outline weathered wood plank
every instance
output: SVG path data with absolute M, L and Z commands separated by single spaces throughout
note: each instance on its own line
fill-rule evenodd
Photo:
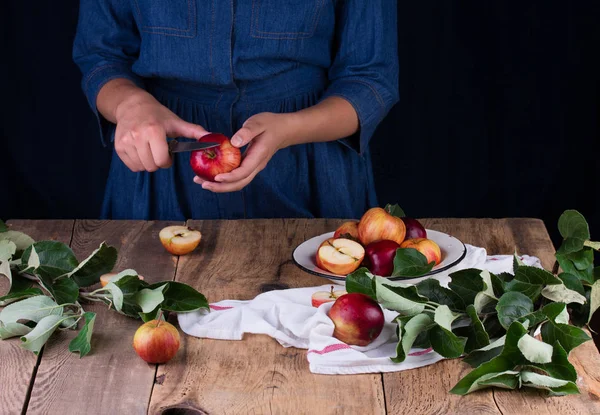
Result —
M 39 357 L 21 347 L 19 338 L 8 339 L 0 342 L 0 413 L 20 413 L 26 401 L 29 387 L 38 362 L 42 357 L 41 353 Z M 30 220 L 12 220 L 7 223 L 11 229 L 21 231 L 26 233 L 36 240 L 56 240 L 68 244 L 71 239 L 74 221 L 70 220 L 36 221 Z M 0 296 L 5 295 L 9 289 L 8 281 L 4 277 L 0 277 Z
M 68 351 L 68 343 L 76 335 L 75 331 L 63 332 L 47 346 L 36 377 L 28 409 L 28 413 L 51 414 L 78 413 L 95 414 L 146 414 L 157 366 L 147 364 L 138 357 L 132 347 L 133 334 L 142 321 L 121 315 L 101 304 L 85 305 L 86 310 L 97 313 L 92 342 L 92 352 L 83 358 Z M 77 221 L 72 242 L 73 249 L 78 258 L 86 257 L 104 241 L 119 249 L 119 259 L 114 271 L 130 268 L 136 269 L 149 283 L 173 279 L 178 259 L 166 252 L 158 239 L 160 228 L 174 223 L 131 221 Z
M 305 349 L 284 348 L 268 336 L 248 335 L 241 341 L 227 342 L 184 336 L 182 351 L 168 364 L 159 366 L 157 374 L 162 383 L 154 386 L 149 413 L 160 414 L 167 408 L 193 408 L 210 414 L 241 413 L 332 413 L 346 414 L 385 413 L 385 406 L 380 374 L 345 376 L 331 376 L 315 375 L 309 372 Z M 202 230 L 203 240 L 197 251 L 180 259 L 176 280 L 192 285 L 206 295 L 210 302 L 226 299 L 250 299 L 262 292 L 270 289 L 319 285 L 328 281 L 302 272 L 291 261 L 292 250 L 305 239 L 334 229 L 341 221 L 327 220 L 253 220 L 249 221 L 190 222 L 191 226 Z

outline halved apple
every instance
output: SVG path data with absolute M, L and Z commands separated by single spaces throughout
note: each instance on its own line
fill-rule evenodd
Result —
M 334 287 L 332 286 L 330 291 L 318 291 L 314 293 L 311 298 L 311 303 L 313 307 L 318 307 L 322 304 L 330 302 L 333 302 L 343 295 L 347 294 L 347 291 L 343 290 L 338 290 L 334 291 Z
M 159 236 L 161 242 L 167 251 L 174 255 L 184 255 L 192 251 L 197 247 L 201 240 L 201 232 L 197 230 L 184 226 L 173 225 L 164 228 L 160 231 Z
M 332 273 L 340 275 L 346 275 L 354 271 L 360 266 L 365 254 L 364 248 L 358 243 L 349 239 L 343 238 L 329 238 L 320 245 L 316 257 L 317 266 Z

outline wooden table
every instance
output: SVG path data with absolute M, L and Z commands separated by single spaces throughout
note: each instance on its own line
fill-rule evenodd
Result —
M 283 347 L 266 335 L 247 335 L 243 341 L 220 341 L 183 336 L 181 349 L 173 360 L 164 365 L 149 365 L 138 358 L 132 348 L 132 337 L 140 322 L 108 310 L 100 303 L 86 307 L 97 314 L 90 355 L 82 358 L 68 351 L 68 344 L 76 332 L 64 331 L 50 341 L 38 357 L 20 348 L 18 339 L 0 341 L 0 413 L 65 414 L 97 414 L 187 413 L 194 414 L 257 413 L 421 414 L 478 413 L 501 414 L 547 413 L 580 414 L 600 413 L 600 356 L 591 340 L 571 352 L 570 359 L 577 369 L 580 395 L 550 399 L 535 391 L 483 390 L 464 397 L 450 394 L 449 390 L 470 368 L 459 359 L 443 361 L 427 367 L 395 373 L 342 376 L 315 375 L 309 372 L 305 350 Z M 79 258 L 89 255 L 103 240 L 120 249 L 116 270 L 134 268 L 150 282 L 172 279 L 190 284 L 205 294 L 211 303 L 224 299 L 249 299 L 264 291 L 293 287 L 321 285 L 325 280 L 300 271 L 290 259 L 293 248 L 308 238 L 335 229 L 341 220 L 295 220 L 189 221 L 189 225 L 202 230 L 203 239 L 198 249 L 191 254 L 177 258 L 168 254 L 158 240 L 158 230 L 175 222 L 113 221 L 47 221 L 13 220 L 8 223 L 38 239 L 55 239 L 69 244 Z M 489 253 L 508 254 L 518 251 L 539 257 L 546 268 L 553 266 L 553 247 L 543 223 L 535 219 L 428 219 L 423 222 L 429 228 L 449 233 L 468 243 L 487 248 Z M 6 292 L 6 281 L 0 281 L 0 293 Z

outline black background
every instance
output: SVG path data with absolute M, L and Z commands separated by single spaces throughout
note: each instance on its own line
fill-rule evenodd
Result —
M 556 222 L 563 209 L 579 209 L 590 221 L 592 234 L 600 238 L 600 220 L 596 157 L 599 139 L 600 5 L 597 1 L 565 1 L 491 2 L 457 0 L 432 2 L 398 1 L 400 80 L 400 101 L 379 128 L 372 142 L 379 203 L 398 202 L 411 217 L 542 217 L 557 244 Z M 110 149 L 101 146 L 96 123 L 80 89 L 81 76 L 70 55 L 77 19 L 78 1 L 70 0 L 59 2 L 20 2 L 8 0 L 0 5 L 0 22 L 3 33 L 1 76 L 2 92 L 0 163 L 0 218 L 97 218 L 109 162 Z

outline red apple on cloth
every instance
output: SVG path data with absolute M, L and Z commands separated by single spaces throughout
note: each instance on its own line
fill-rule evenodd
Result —
M 335 327 L 333 334 L 334 337 L 349 345 L 366 346 L 375 340 L 380 334 L 383 328 L 385 321 L 384 314 L 379 304 L 368 296 L 360 293 L 351 293 L 342 296 L 336 300 L 329 311 L 329 316 L 334 323 Z
M 427 263 L 434 262 L 437 266 L 441 261 L 441 256 L 442 258 L 440 247 L 433 241 L 429 239 L 423 238 L 413 239 L 407 240 L 401 244 L 401 248 L 413 248 L 417 250 L 423 254 L 427 259 Z
M 338 227 L 334 234 L 334 238 L 340 238 L 342 237 L 359 241 L 358 230 L 358 221 L 347 221 Z
M 162 229 L 159 233 L 159 239 L 167 251 L 174 255 L 184 255 L 194 250 L 200 242 L 201 238 L 201 232 L 186 226 L 176 225 L 168 226 Z
M 364 257 L 365 252 L 363 247 L 357 242 L 344 238 L 329 238 L 320 245 L 316 255 L 316 263 L 318 267 L 338 275 L 346 275 L 356 270 L 360 265 Z
M 165 363 L 174 357 L 180 346 L 180 336 L 176 327 L 166 321 L 160 320 L 152 320 L 140 326 L 135 333 L 133 341 L 133 347 L 137 354 L 145 361 L 149 363 Z
M 358 226 L 358 232 L 359 238 L 363 245 L 367 245 L 372 242 L 380 240 L 391 240 L 400 244 L 405 240 L 406 228 L 402 219 L 391 215 L 382 208 L 376 207 L 368 210 L 362 217 Z
M 192 152 L 190 158 L 190 164 L 195 174 L 204 180 L 213 181 L 218 174 L 227 173 L 238 167 L 241 163 L 241 154 L 240 150 L 232 145 L 227 137 L 221 134 L 213 133 L 202 137 L 197 141 L 204 142 L 219 142 L 220 146 L 202 150 L 197 150 Z
M 318 308 L 321 304 L 335 301 L 336 300 L 343 295 L 347 294 L 347 291 L 343 290 L 338 290 L 334 291 L 334 287 L 332 286 L 330 291 L 318 291 L 314 293 L 311 298 L 311 302 L 313 307 L 317 307 Z
M 394 241 L 388 240 L 381 240 L 369 243 L 365 248 L 365 257 L 362 264 L 367 267 L 372 274 L 385 277 L 391 276 L 394 268 L 394 261 L 396 250 L 401 246 Z
M 407 217 L 403 217 L 402 219 L 406 227 L 406 232 L 405 239 L 427 238 L 427 233 L 425 229 L 418 220 L 411 218 Z

